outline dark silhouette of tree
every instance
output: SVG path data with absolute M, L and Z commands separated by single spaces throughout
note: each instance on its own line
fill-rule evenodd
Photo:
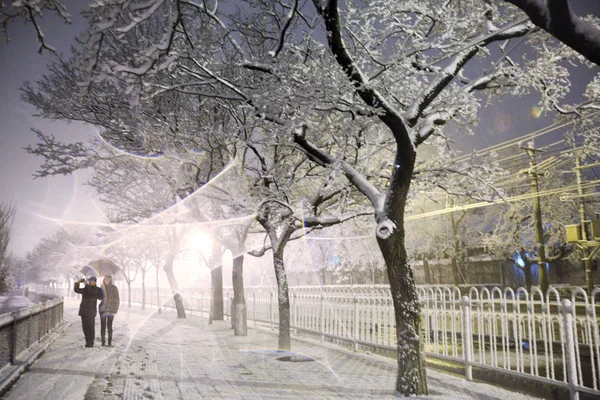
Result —
M 600 28 L 584 20 L 573 13 L 568 0 L 503 0 L 512 4 L 524 11 L 533 23 L 582 55 L 590 61 L 600 66 Z

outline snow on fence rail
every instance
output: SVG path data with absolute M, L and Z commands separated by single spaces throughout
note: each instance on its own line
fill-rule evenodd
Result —
M 42 303 L 24 308 L 15 312 L 11 312 L 0 315 L 0 368 L 14 363 L 17 357 L 35 343 L 42 340 L 45 336 L 63 321 L 63 298 L 55 298 Z

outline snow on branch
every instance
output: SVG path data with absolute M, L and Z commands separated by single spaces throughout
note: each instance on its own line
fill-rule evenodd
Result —
M 336 225 L 361 216 L 370 216 L 374 213 L 371 211 L 369 212 L 359 212 L 346 215 L 342 216 L 336 216 L 322 217 L 310 216 L 303 219 L 305 227 L 326 227 Z
M 338 163 L 342 171 L 349 181 L 362 193 L 367 197 L 374 207 L 376 212 L 381 212 L 384 206 L 385 194 L 381 193 L 378 189 L 365 179 L 362 175 L 346 162 L 342 160 L 341 162 L 331 155 L 320 149 L 308 141 L 302 133 L 295 132 L 293 135 L 294 142 L 304 151 L 311 160 L 324 167 Z
M 12 1 L 12 5 L 8 6 L 2 1 L 0 1 L 0 28 L 3 32 L 8 42 L 10 39 L 8 32 L 7 25 L 10 20 L 22 19 L 26 22 L 31 22 L 35 29 L 39 45 L 38 53 L 42 53 L 44 49 L 52 52 L 56 52 L 55 48 L 47 43 L 43 32 L 39 24 L 38 19 L 42 17 L 42 11 L 45 9 L 53 11 L 66 23 L 71 24 L 71 17 L 61 0 L 31 0 L 27 1 Z
M 81 142 L 67 144 L 59 142 L 51 135 L 45 135 L 39 130 L 32 128 L 40 141 L 34 147 L 28 146 L 24 149 L 29 153 L 34 155 L 41 156 L 45 159 L 44 164 L 32 175 L 35 177 L 43 177 L 57 175 L 66 175 L 70 174 L 78 169 L 90 167 L 95 162 L 92 160 L 93 152 L 87 145 Z
M 270 51 L 269 54 L 274 58 L 276 58 L 283 48 L 286 33 L 290 26 L 294 16 L 298 8 L 298 0 L 293 0 L 293 7 L 291 7 L 289 12 L 287 16 L 280 33 L 278 42 L 274 50 Z
M 150 1 L 146 3 L 131 7 L 132 10 L 137 11 L 143 10 L 143 13 L 131 16 L 131 22 L 127 25 L 123 27 L 114 30 L 120 33 L 124 34 L 128 32 L 132 29 L 150 18 L 156 12 L 158 8 L 164 4 L 165 0 L 161 0 L 157 1 Z
M 473 58 L 478 53 L 478 48 L 474 47 L 463 53 L 455 57 L 449 65 L 443 69 L 441 75 L 431 82 L 428 87 L 422 90 L 420 94 L 408 109 L 405 114 L 405 117 L 409 125 L 414 127 L 424 111 L 432 102 L 454 79 L 454 78 L 469 60 Z
M 340 18 L 336 0 L 324 1 L 312 0 L 319 13 L 323 17 L 328 35 L 327 37 L 330 49 L 336 60 L 355 88 L 356 92 L 369 107 L 377 108 L 383 110 L 379 116 L 380 120 L 389 127 L 396 140 L 400 147 L 407 150 L 413 148 L 410 136 L 404 121 L 400 114 L 378 91 L 371 87 L 367 78 L 353 59 L 345 45 L 342 36 L 340 25 Z
M 518 37 L 525 35 L 531 31 L 531 27 L 528 23 L 520 22 L 506 27 L 478 37 L 468 45 L 461 48 L 461 52 L 455 56 L 452 60 L 446 67 L 435 70 L 439 75 L 423 90 L 407 110 L 404 115 L 410 127 L 414 127 L 424 112 L 444 89 L 453 82 L 456 77 L 459 76 L 464 66 L 479 52 L 480 48 L 497 41 Z M 474 90 L 487 88 L 491 81 L 498 77 L 493 75 L 485 75 L 480 78 L 470 83 L 465 90 L 470 92 Z M 432 65 L 419 66 L 420 69 L 426 70 L 432 67 Z
M 436 130 L 436 126 L 441 126 L 448 122 L 453 117 L 453 113 L 447 110 L 445 111 L 437 112 L 430 115 L 420 121 L 416 127 L 417 128 L 417 132 L 415 136 L 415 146 L 418 146 L 427 140 Z

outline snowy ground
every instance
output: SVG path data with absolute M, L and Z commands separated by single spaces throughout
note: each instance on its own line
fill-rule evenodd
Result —
M 210 326 L 205 319 L 194 316 L 185 320 L 177 320 L 171 311 L 162 314 L 125 308 L 115 317 L 115 347 L 86 349 L 77 310 L 77 299 L 65 299 L 65 317 L 71 324 L 6 395 L 4 399 L 83 399 L 87 400 L 140 399 L 350 399 L 358 398 L 392 399 L 395 376 L 394 361 L 373 357 L 357 357 L 351 352 L 305 340 L 293 342 L 294 354 L 275 351 L 276 334 L 250 329 L 248 337 L 235 337 L 228 322 L 216 321 Z M 523 400 L 531 397 L 484 384 L 468 382 L 456 377 L 428 371 L 431 395 L 421 399 L 448 399 Z M 301 355 L 314 361 L 296 362 L 277 361 L 280 356 Z M 99 338 L 99 321 L 95 333 Z

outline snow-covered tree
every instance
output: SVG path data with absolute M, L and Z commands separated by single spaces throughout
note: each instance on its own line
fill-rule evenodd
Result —
M 574 250 L 573 246 L 566 243 L 564 225 L 577 223 L 579 218 L 577 198 L 563 201 L 565 194 L 577 195 L 577 185 L 573 183 L 573 171 L 568 170 L 573 166 L 572 154 L 565 150 L 565 154 L 546 157 L 546 160 L 539 160 L 540 165 L 546 165 L 542 170 L 530 169 L 527 163 L 519 164 L 523 167 L 520 172 L 511 175 L 511 189 L 506 189 L 510 198 L 523 199 L 485 208 L 482 213 L 486 229 L 476 233 L 487 251 L 512 262 L 515 268 L 522 271 L 526 287 L 530 289 L 534 283 L 534 265 L 539 269 L 538 258 L 540 249 L 536 237 L 536 217 L 533 203 L 536 199 L 535 192 L 531 187 L 530 178 L 532 173 L 538 174 L 541 226 L 542 224 L 545 257 L 551 269 L 552 263 L 570 256 Z
M 59 229 L 49 236 L 42 238 L 26 256 L 28 270 L 26 275 L 28 281 L 36 282 L 58 281 L 70 279 L 76 279 L 81 277 L 81 269 L 90 261 L 98 257 L 101 249 L 96 246 L 96 237 L 97 231 L 91 227 L 83 226 L 79 227 L 71 226 L 68 230 L 64 228 Z
M 28 266 L 25 257 L 16 256 L 11 254 L 6 260 L 5 258 L 5 264 L 8 268 L 10 275 L 12 276 L 13 286 L 17 286 L 17 289 L 21 289 L 25 286 L 26 282 Z
M 0 206 L 0 267 L 4 272 L 3 276 L 6 281 L 5 287 L 7 287 L 9 282 L 9 273 L 8 268 L 5 264 L 5 260 L 9 257 L 8 250 L 8 246 L 10 241 L 12 226 L 16 210 L 12 204 L 6 203 L 2 203 Z

